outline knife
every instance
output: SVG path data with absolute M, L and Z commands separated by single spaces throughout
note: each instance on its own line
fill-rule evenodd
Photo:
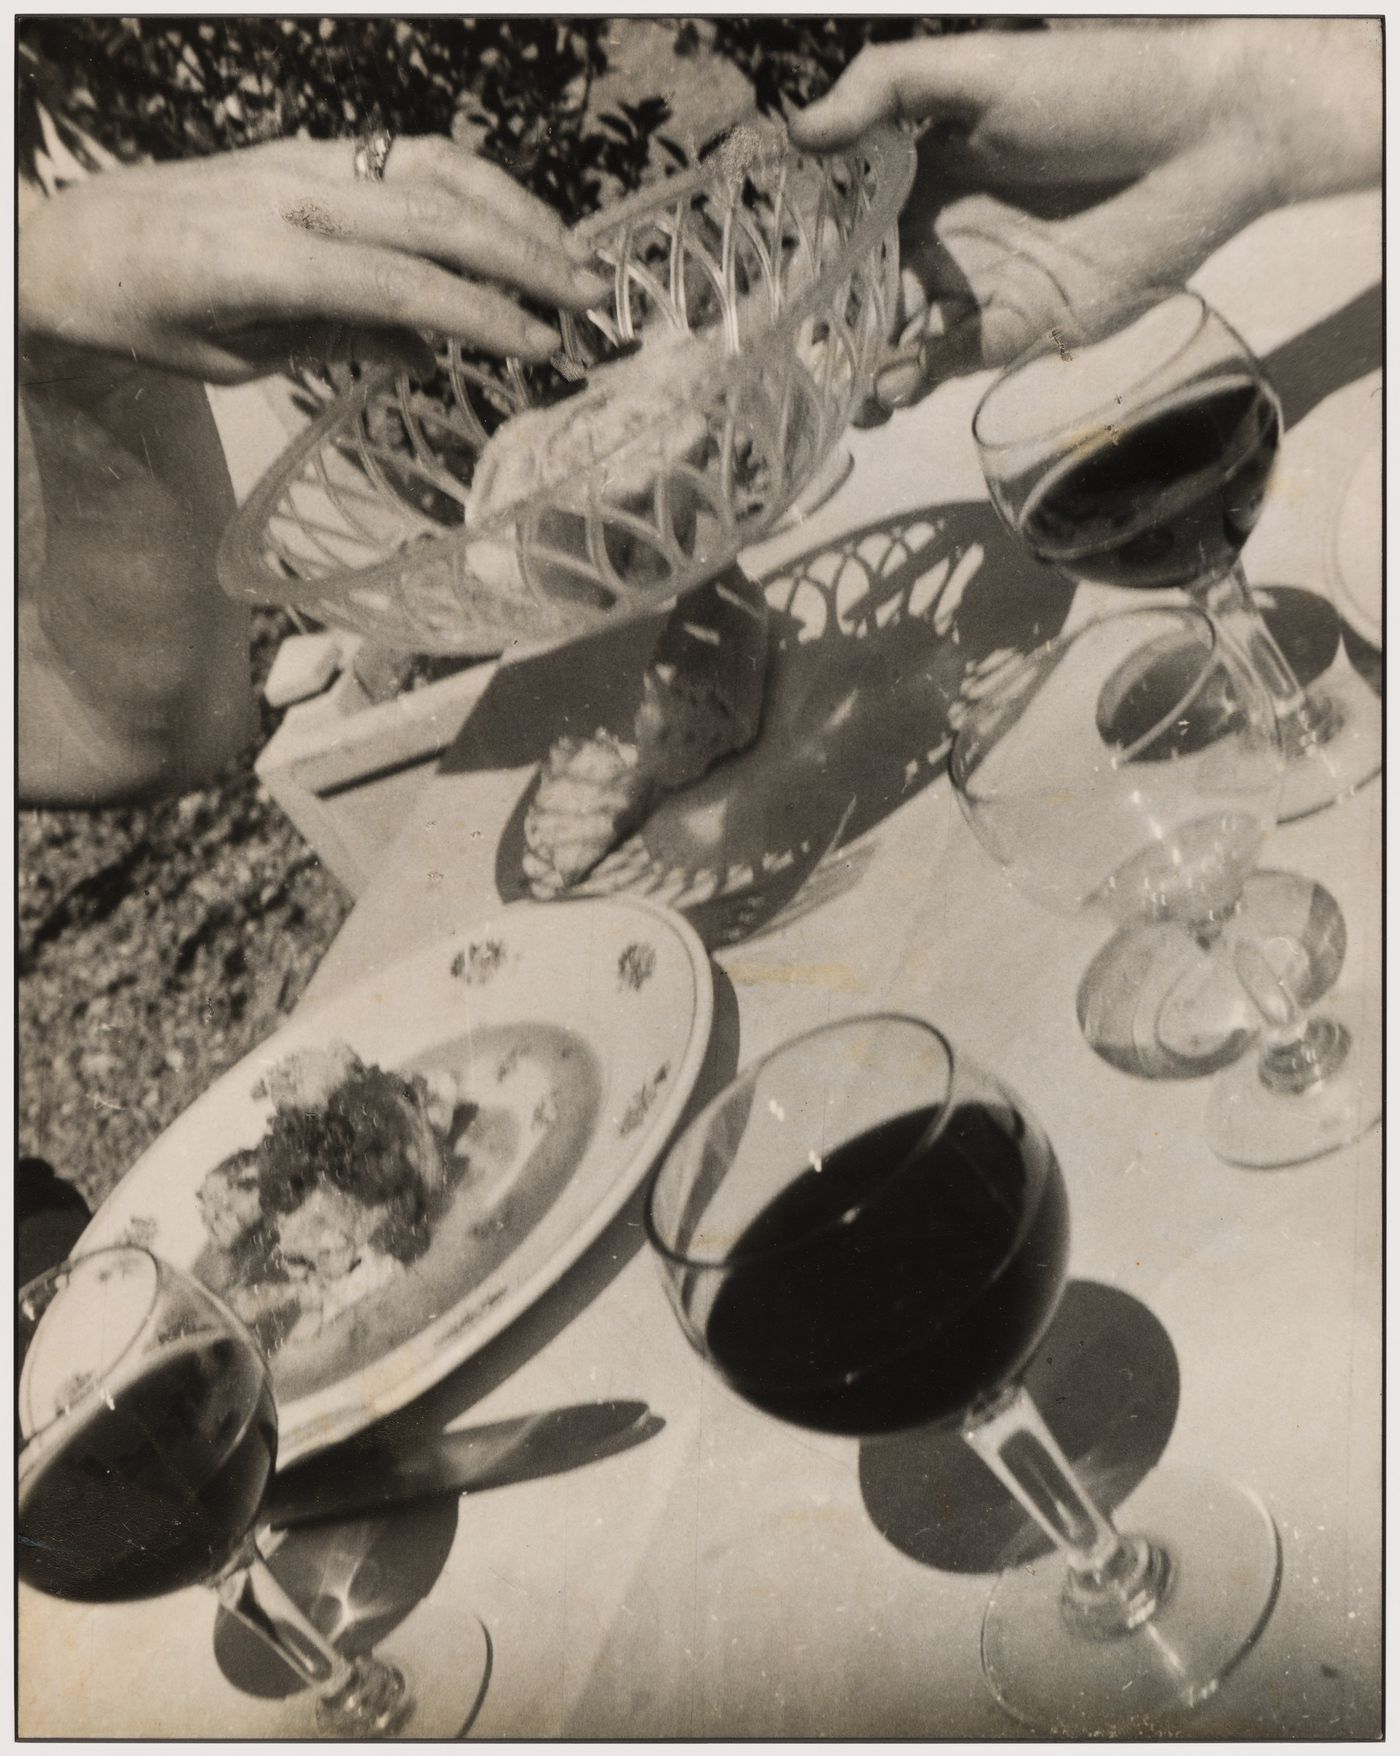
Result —
M 431 1497 L 460 1494 L 559 1474 L 632 1448 L 661 1430 L 665 1422 L 640 1401 L 617 1400 L 567 1406 L 460 1431 L 445 1432 L 409 1449 L 366 1440 L 339 1445 L 276 1476 L 264 1515 L 272 1529 L 366 1516 Z

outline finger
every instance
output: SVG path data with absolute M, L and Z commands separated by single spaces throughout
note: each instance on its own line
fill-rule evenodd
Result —
M 436 363 L 433 350 L 422 337 L 407 331 L 356 327 L 340 321 L 296 324 L 276 323 L 250 325 L 205 336 L 185 335 L 171 339 L 163 351 L 163 359 L 212 383 L 238 384 L 277 372 L 289 372 L 294 376 L 334 364 L 389 365 L 420 379 L 431 375 Z
M 282 327 L 277 336 L 284 357 L 302 364 L 351 363 L 361 365 L 390 365 L 418 377 L 427 377 L 435 370 L 436 356 L 427 341 L 413 331 L 383 327 L 357 327 L 344 321 Z
M 247 267 L 246 295 L 267 317 L 284 319 L 330 319 L 373 328 L 408 329 L 452 336 L 496 355 L 544 359 L 559 347 L 558 331 L 532 318 L 502 292 L 462 278 L 419 257 L 371 245 L 289 232 L 286 249 L 261 256 Z
M 790 130 L 795 144 L 809 150 L 830 150 L 851 143 L 879 120 L 922 120 L 933 116 L 964 117 L 975 115 L 996 88 L 989 85 L 987 55 L 971 50 L 968 39 L 959 38 L 919 43 L 884 44 L 865 49 L 849 66 L 830 93 L 791 119 Z
M 453 192 L 434 180 L 418 180 L 395 186 L 368 184 L 344 193 L 328 216 L 336 235 L 413 254 L 481 278 L 503 283 L 549 304 L 581 311 L 607 297 L 609 283 L 579 267 L 558 243 L 508 226 L 481 198 Z M 283 217 L 305 225 L 295 207 Z M 326 231 L 324 224 L 310 228 Z
M 931 304 L 904 332 L 900 343 L 876 370 L 873 391 L 881 406 L 889 410 L 904 408 L 918 402 L 948 379 L 978 370 L 983 364 L 983 313 L 973 303 L 960 299 Z
M 407 174 L 428 177 L 468 203 L 478 203 L 517 233 L 564 251 L 578 265 L 593 259 L 590 247 L 576 238 L 553 208 L 533 195 L 497 166 L 442 136 L 406 137 L 395 141 L 386 168 L 386 177 L 400 178 Z
M 1054 227 L 1044 225 L 990 197 L 976 196 L 951 205 L 938 217 L 937 228 L 907 258 L 901 277 L 901 303 L 904 315 L 899 344 L 876 373 L 876 393 L 885 405 L 898 408 L 917 401 L 945 380 L 989 366 L 1008 364 L 1060 322 L 1066 322 L 1093 279 L 1093 271 Z
M 425 337 L 410 330 L 379 327 L 361 327 L 342 332 L 343 359 L 363 365 L 390 365 L 419 379 L 430 377 L 436 369 L 436 353 Z

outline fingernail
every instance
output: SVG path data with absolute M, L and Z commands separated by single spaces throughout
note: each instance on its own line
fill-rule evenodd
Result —
M 918 362 L 914 360 L 901 360 L 877 369 L 874 378 L 874 391 L 879 402 L 888 410 L 901 408 L 914 399 L 924 386 L 923 373 Z
M 524 351 L 538 357 L 547 357 L 558 348 L 560 339 L 556 331 L 542 324 L 532 322 L 526 327 L 522 345 Z
M 977 369 L 981 362 L 981 315 L 960 301 L 955 305 L 932 305 L 923 318 L 905 326 L 898 352 L 874 372 L 873 387 L 878 400 L 889 410 L 908 406 L 945 380 Z
M 562 240 L 564 249 L 573 261 L 581 266 L 587 266 L 594 261 L 596 254 L 595 246 L 589 241 L 573 232 L 565 231 Z

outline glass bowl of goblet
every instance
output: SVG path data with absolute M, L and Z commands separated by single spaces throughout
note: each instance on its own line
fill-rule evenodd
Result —
M 277 1450 L 277 1415 L 267 1362 L 253 1335 L 217 1296 L 142 1248 L 121 1245 L 85 1253 L 31 1281 L 18 1294 L 18 1571 L 21 1582 L 44 1594 L 85 1603 L 115 1603 L 155 1597 L 193 1585 L 211 1585 L 223 1606 L 269 1646 L 302 1688 L 288 1719 L 291 1733 L 343 1738 L 436 1738 L 458 1736 L 476 1715 L 489 1671 L 489 1650 L 481 1623 L 468 1616 L 458 1649 L 396 1664 L 376 1653 L 344 1656 L 290 1597 L 261 1555 L 256 1529 L 272 1480 Z
M 1254 1643 L 1273 1605 L 1279 1578 L 1279 1540 L 1266 1510 L 1245 1489 L 1157 1469 L 1133 1497 L 1131 1530 L 1122 1534 L 1089 1495 L 1020 1381 L 1052 1319 L 1065 1282 L 1069 1239 L 1068 1191 L 1054 1150 L 1032 1114 L 1007 1085 L 963 1055 L 936 1029 L 911 1017 L 878 1014 L 836 1022 L 788 1042 L 749 1067 L 692 1122 L 654 1175 L 646 1203 L 646 1227 L 674 1310 L 689 1341 L 738 1395 L 785 1422 L 858 1437 L 932 1425 L 955 1428 L 1057 1547 L 1063 1567 L 1010 1565 L 997 1581 L 983 1619 L 982 1660 L 992 1691 L 1016 1718 L 1061 1736 L 1145 1732 L 1206 1698 Z
M 1263 1167 L 1303 1162 L 1358 1138 L 1379 1116 L 1379 1033 L 1364 1000 L 1331 993 L 1346 944 L 1339 909 L 1321 885 L 1255 869 L 1260 851 L 1275 822 L 1280 766 L 1277 726 L 1269 693 L 1212 620 L 1192 608 L 1162 605 L 1096 620 L 1043 646 L 1005 674 L 968 712 L 949 758 L 955 794 L 971 829 L 1018 887 L 1055 910 L 1097 912 L 1118 928 L 1081 983 L 1078 1012 L 1087 1039 L 1107 1060 L 1141 1074 L 1219 1069 L 1207 1109 L 1207 1138 L 1229 1162 Z
M 980 401 L 972 428 L 993 503 L 1008 527 L 1044 562 L 1080 581 L 1141 591 L 1183 590 L 1214 619 L 1263 680 L 1275 707 L 1285 765 L 1278 819 L 1291 822 L 1347 795 L 1379 772 L 1383 752 L 1380 704 L 1342 654 L 1339 627 L 1333 642 L 1335 661 L 1304 689 L 1248 592 L 1239 557 L 1261 515 L 1282 435 L 1281 404 L 1260 363 L 1230 325 L 1193 290 L 1177 288 L 1130 295 L 1112 291 L 1098 304 L 1078 309 L 999 376 Z

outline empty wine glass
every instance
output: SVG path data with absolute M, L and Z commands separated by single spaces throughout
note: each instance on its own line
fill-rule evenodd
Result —
M 139 1247 L 119 1245 L 77 1257 L 27 1285 L 18 1296 L 18 1569 L 21 1580 L 44 1593 L 94 1604 L 148 1598 L 196 1584 L 213 1585 L 222 1604 L 264 1639 L 302 1684 L 317 1692 L 317 1730 L 333 1737 L 448 1736 L 462 1730 L 478 1704 L 485 1674 L 470 1634 L 434 1688 L 431 1702 L 409 1690 L 403 1671 L 373 1655 L 347 1658 L 325 1639 L 279 1584 L 258 1551 L 254 1529 L 274 1472 L 278 1420 L 267 1363 L 251 1333 L 212 1293 Z
M 914 1019 L 886 1014 L 840 1021 L 788 1042 L 747 1069 L 693 1121 L 656 1172 L 647 1194 L 646 1228 L 684 1334 L 739 1395 L 778 1418 L 808 1427 L 861 1436 L 937 1423 L 954 1426 L 1057 1547 L 1065 1566 L 1013 1565 L 998 1579 L 983 1618 L 983 1666 L 996 1696 L 1019 1719 L 1062 1735 L 1141 1730 L 1206 1698 L 1255 1641 L 1273 1605 L 1279 1576 L 1279 1541 L 1269 1515 L 1249 1493 L 1209 1479 L 1157 1470 L 1135 1497 L 1131 1534 L 1121 1534 L 1088 1494 L 1019 1381 L 1060 1301 L 1068 1255 L 1068 1199 L 1056 1154 L 1034 1118 L 1005 1084 L 961 1055 L 936 1029 Z
M 1383 724 L 1378 700 L 1343 658 L 1304 691 L 1249 595 L 1238 556 L 1260 515 L 1281 437 L 1281 406 L 1261 366 L 1234 330 L 1195 291 L 1179 289 L 1128 296 L 1115 292 L 1097 308 L 1083 307 L 1003 372 L 983 396 L 972 427 L 993 502 L 1007 526 L 1043 561 L 1079 580 L 1140 590 L 1183 589 L 1217 621 L 1259 674 L 1275 703 L 1285 764 L 1279 819 L 1290 822 L 1347 795 L 1380 771 Z
M 1120 927 L 1080 985 L 1079 1012 L 1089 1042 L 1113 1061 L 1153 1071 L 1140 1039 L 1151 1036 L 1161 1056 L 1195 1068 L 1235 1061 L 1212 1087 L 1206 1137 L 1225 1160 L 1258 1167 L 1303 1162 L 1357 1138 L 1379 1117 L 1379 1034 L 1363 1002 L 1334 996 L 1310 1012 L 1338 974 L 1344 941 L 1339 910 L 1322 887 L 1281 874 L 1253 874 L 1259 851 L 1274 822 L 1279 766 L 1276 723 L 1266 691 L 1210 619 L 1191 609 L 1162 606 L 1095 621 L 1038 649 L 971 707 L 950 754 L 950 771 L 962 811 L 981 842 L 1018 886 L 1053 908 L 1099 911 Z M 1322 931 L 1295 936 L 1277 929 L 1299 893 Z M 1249 1031 L 1230 1021 L 1246 1005 L 1256 1015 Z M 1238 1058 L 1252 1035 L 1259 1052 Z

